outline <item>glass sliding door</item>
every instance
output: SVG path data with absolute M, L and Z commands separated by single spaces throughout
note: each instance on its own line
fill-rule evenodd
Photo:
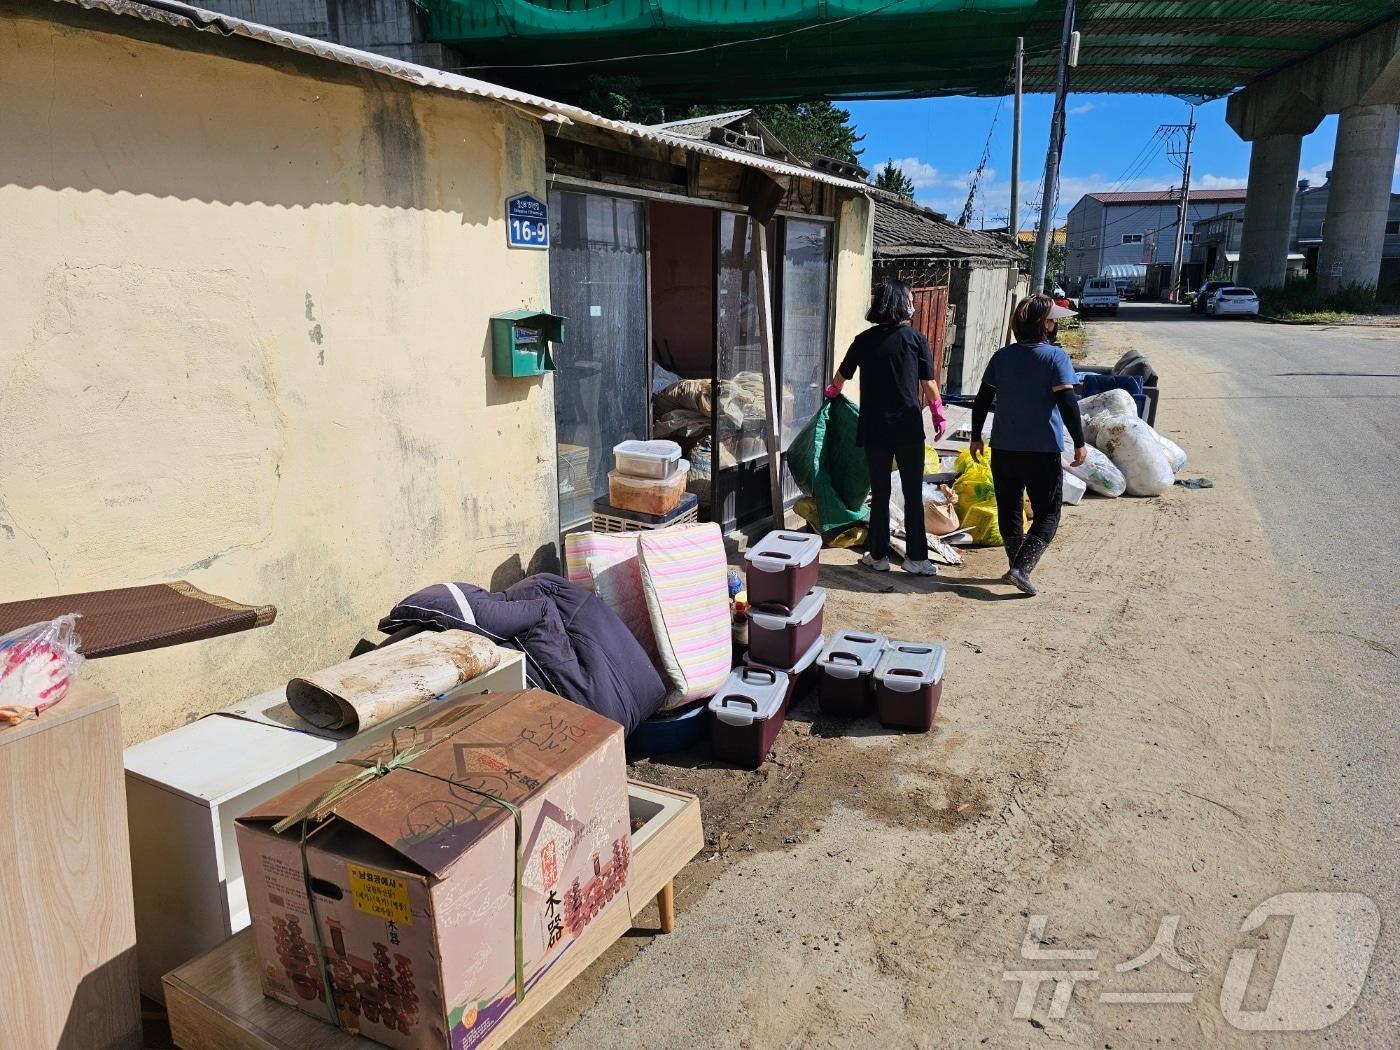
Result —
M 827 345 L 830 337 L 831 229 L 829 224 L 790 219 L 785 221 L 781 279 L 781 360 L 782 394 L 780 407 L 782 447 L 785 452 L 795 436 L 816 413 L 821 404 L 828 365 Z
M 718 220 L 717 271 L 717 336 L 714 410 L 715 458 L 715 495 L 711 515 L 726 528 L 743 524 L 766 511 L 769 502 L 767 480 L 767 434 L 761 322 L 758 306 L 759 285 L 749 217 L 721 211 Z
M 781 449 L 785 454 L 792 441 L 821 407 L 824 386 L 831 366 L 829 360 L 832 225 L 799 219 L 784 219 L 782 225 L 782 251 L 780 277 L 780 389 L 779 404 Z M 784 469 L 784 498 L 790 501 L 802 494 Z
M 550 264 L 551 311 L 566 317 L 565 343 L 555 348 L 557 371 L 554 380 L 561 532 L 591 520 L 593 498 L 607 496 L 612 447 L 622 440 L 648 437 L 647 269 L 644 203 L 597 194 L 554 190 L 549 195 L 551 231 Z

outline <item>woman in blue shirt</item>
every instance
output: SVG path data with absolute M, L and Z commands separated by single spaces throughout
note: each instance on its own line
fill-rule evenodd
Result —
M 1013 313 L 1012 328 L 1016 341 L 996 351 L 988 365 L 973 407 L 969 453 L 979 462 L 985 450 L 981 436 L 987 413 L 994 409 L 991 464 L 998 510 L 998 521 L 1011 567 L 1004 579 L 1029 596 L 1037 594 L 1029 576 L 1057 531 L 1062 498 L 1062 463 L 1063 435 L 1067 430 L 1074 446 L 1073 465 L 1081 466 L 1087 456 L 1074 384 L 1074 372 L 1065 350 L 1051 344 L 1057 319 L 1075 314 L 1043 294 L 1022 299 Z M 1028 495 L 1032 509 L 1032 525 L 1023 536 L 1023 501 Z

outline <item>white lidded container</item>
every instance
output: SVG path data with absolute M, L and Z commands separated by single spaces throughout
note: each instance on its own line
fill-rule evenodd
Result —
M 821 537 L 813 534 L 778 530 L 767 534 L 745 554 L 748 598 L 751 606 L 775 604 L 791 609 L 816 586 L 819 566 L 818 560 L 822 544 Z
M 806 655 L 812 644 L 822 635 L 824 610 L 827 594 L 825 588 L 815 587 L 789 610 L 781 605 L 759 606 L 751 604 L 749 612 L 749 651 L 755 663 L 775 668 L 791 669 Z
M 822 672 L 819 687 L 819 701 L 823 712 L 840 717 L 858 717 L 865 714 L 869 706 L 873 674 L 888 643 L 884 635 L 872 632 L 845 630 L 831 636 L 817 663 Z
M 755 769 L 763 763 L 783 725 L 785 714 L 784 701 L 788 691 L 789 681 L 786 671 L 747 665 L 735 669 L 707 705 L 711 716 L 711 740 L 716 756 L 725 761 Z
M 881 722 L 884 726 L 927 732 L 932 728 L 934 717 L 941 695 L 946 654 L 943 646 L 932 643 L 891 641 L 874 672 L 877 711 Z
M 657 479 L 666 479 L 676 472 L 681 458 L 681 446 L 672 440 L 628 440 L 615 445 L 613 451 L 616 469 L 619 473 L 631 477 Z

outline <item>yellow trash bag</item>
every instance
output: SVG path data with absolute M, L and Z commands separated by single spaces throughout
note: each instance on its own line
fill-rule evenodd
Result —
M 973 460 L 969 452 L 965 450 L 959 454 L 955 468 L 959 475 L 953 487 L 958 497 L 956 508 L 961 526 L 969 532 L 974 544 L 981 546 L 1002 546 L 1003 542 L 997 519 L 997 508 L 992 474 L 988 458 L 985 454 L 980 462 Z
M 969 532 L 974 544 L 980 546 L 1005 546 L 999 527 L 998 513 L 989 452 L 985 452 L 981 461 L 974 461 L 968 451 L 964 450 L 958 456 L 955 467 L 959 475 L 953 487 L 958 497 L 956 508 L 961 526 Z M 1029 527 L 1028 500 L 1023 503 L 1023 530 Z
M 867 528 L 862 522 L 836 531 L 824 538 L 824 546 L 839 548 L 849 548 L 862 545 L 866 541 Z M 798 499 L 794 505 L 794 511 L 807 522 L 812 531 L 820 535 L 820 517 L 816 500 L 808 495 Z

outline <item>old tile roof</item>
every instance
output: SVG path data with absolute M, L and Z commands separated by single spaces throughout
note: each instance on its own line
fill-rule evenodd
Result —
M 874 200 L 874 254 L 876 258 L 918 258 L 958 262 L 971 261 L 1000 264 L 1021 260 L 1022 254 L 1004 238 L 958 226 L 937 213 L 909 202 L 906 198 L 881 190 L 871 189 Z

